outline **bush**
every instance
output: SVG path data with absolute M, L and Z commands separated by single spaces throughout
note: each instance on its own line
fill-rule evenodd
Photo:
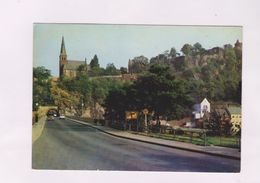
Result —
M 175 132 L 175 135 L 183 135 L 184 133 L 184 131 L 183 130 L 179 128 L 175 129 L 173 128 L 172 134 L 173 133 L 174 134 Z

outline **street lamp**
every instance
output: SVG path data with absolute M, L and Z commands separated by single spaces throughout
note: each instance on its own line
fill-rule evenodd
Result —
M 81 109 L 82 115 L 83 117 L 83 109 L 84 105 L 83 100 L 81 104 Z
M 39 105 L 37 101 L 35 104 L 36 108 L 36 112 L 38 109 L 38 105 Z

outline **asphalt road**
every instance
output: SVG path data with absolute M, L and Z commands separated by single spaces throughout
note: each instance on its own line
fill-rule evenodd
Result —
M 230 159 L 197 153 L 150 144 L 114 137 L 82 124 L 79 124 L 69 120 L 62 120 L 56 119 L 53 121 L 47 121 L 41 137 L 33 144 L 32 151 L 32 167 L 35 169 L 57 169 L 61 170 L 65 169 L 74 170 L 113 170 L 136 171 L 165 171 L 218 172 L 239 172 L 240 168 L 240 161 L 238 160 Z

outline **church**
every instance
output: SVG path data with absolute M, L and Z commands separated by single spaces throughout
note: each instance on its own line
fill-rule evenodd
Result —
M 66 76 L 72 78 L 72 77 L 76 77 L 79 72 L 88 72 L 90 68 L 91 67 L 87 64 L 86 57 L 84 61 L 74 60 L 68 60 L 66 52 L 65 45 L 64 37 L 62 37 L 61 50 L 60 49 L 59 64 L 59 77 L 61 78 Z

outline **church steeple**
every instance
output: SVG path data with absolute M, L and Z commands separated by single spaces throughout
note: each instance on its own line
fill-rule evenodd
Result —
M 65 46 L 64 38 L 62 35 L 62 40 L 60 53 L 59 60 L 60 73 L 60 77 L 63 76 L 64 72 L 64 67 L 67 63 L 68 62 L 67 60 L 67 56 Z
M 60 55 L 66 55 L 66 51 L 65 46 L 64 38 L 62 35 L 62 39 L 61 48 Z

